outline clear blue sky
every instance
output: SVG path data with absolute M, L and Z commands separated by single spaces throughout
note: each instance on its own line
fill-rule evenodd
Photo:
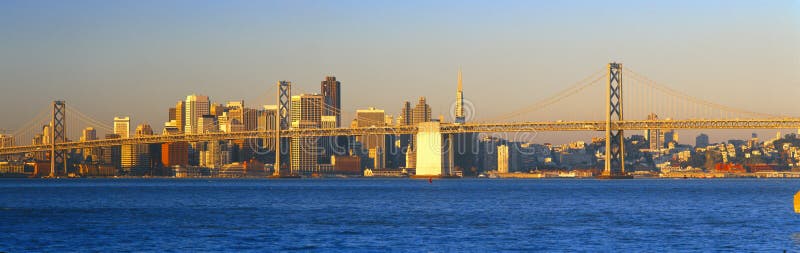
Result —
M 274 103 L 274 81 L 292 80 L 296 92 L 317 92 L 324 75 L 333 73 L 343 82 L 343 109 L 349 113 L 372 105 L 395 115 L 404 101 L 426 96 L 436 115 L 445 114 L 453 100 L 457 66 L 463 67 L 465 95 L 475 106 L 478 118 L 486 118 L 533 103 L 552 94 L 602 68 L 609 61 L 615 60 L 670 87 L 724 104 L 759 111 L 800 116 L 800 3 L 794 1 L 356 1 L 8 1 L 0 1 L 0 105 L 3 109 L 0 129 L 15 129 L 55 99 L 61 99 L 85 113 L 110 124 L 114 116 L 131 116 L 133 124 L 148 122 L 159 132 L 167 116 L 167 108 L 190 93 L 209 95 L 214 102 L 243 99 L 250 106 Z M 587 105 L 576 103 L 550 108 L 550 115 L 530 115 L 519 120 L 558 120 L 557 114 L 583 118 Z M 542 141 L 561 141 L 543 134 Z M 693 133 L 682 136 L 683 140 L 693 139 Z

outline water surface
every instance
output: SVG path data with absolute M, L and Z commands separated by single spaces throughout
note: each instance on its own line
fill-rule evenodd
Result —
M 792 197 L 800 188 L 800 180 L 729 179 L 721 180 L 502 180 L 480 179 L 447 180 L 371 179 L 236 180 L 232 179 L 80 179 L 74 180 L 2 179 L 0 183 L 0 251 L 14 252 L 35 251 L 274 251 L 297 250 L 322 251 L 496 251 L 500 250 L 515 251 L 655 251 L 663 249 L 678 251 L 800 251 L 800 216 L 792 211 Z

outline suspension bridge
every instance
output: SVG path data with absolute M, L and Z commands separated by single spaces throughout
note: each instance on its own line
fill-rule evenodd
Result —
M 625 168 L 624 131 L 637 130 L 720 129 L 800 129 L 800 118 L 788 116 L 754 112 L 709 101 L 675 90 L 652 80 L 617 63 L 608 63 L 606 67 L 553 95 L 522 108 L 490 118 L 462 123 L 436 123 L 434 133 L 442 136 L 463 133 L 541 132 L 550 131 L 584 131 L 605 132 L 605 163 L 602 177 L 617 178 L 626 176 Z M 110 133 L 114 131 L 111 125 L 95 119 L 70 106 L 64 101 L 56 101 L 11 134 L 16 144 L 25 143 L 44 131 L 46 142 L 37 144 L 6 146 L 0 148 L 0 155 L 21 154 L 35 152 L 50 152 L 51 172 L 59 170 L 66 171 L 65 155 L 67 150 L 138 144 L 150 144 L 180 142 L 203 142 L 244 139 L 263 139 L 274 144 L 273 151 L 280 148 L 281 138 L 378 135 L 415 135 L 421 131 L 420 127 L 403 125 L 387 126 L 380 124 L 370 127 L 330 128 L 290 128 L 290 115 L 291 83 L 278 81 L 276 97 L 278 108 L 273 129 L 235 132 L 214 132 L 195 134 L 170 134 L 111 139 L 72 141 L 66 136 L 75 136 L 82 126 L 90 126 Z M 588 116 L 591 120 L 572 119 L 547 121 L 525 121 L 524 116 L 533 114 L 546 115 L 546 109 L 562 103 L 577 103 L 594 105 L 605 110 L 587 110 L 594 114 Z M 276 174 L 280 173 L 280 156 L 276 156 L 275 166 Z M 666 118 L 656 118 L 651 115 L 670 116 Z M 430 126 L 426 125 L 426 131 L 430 131 Z

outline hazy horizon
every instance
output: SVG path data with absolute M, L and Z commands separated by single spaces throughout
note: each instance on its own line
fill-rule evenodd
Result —
M 208 95 L 215 104 L 242 99 L 249 108 L 274 103 L 276 80 L 293 81 L 293 94 L 318 93 L 323 76 L 333 74 L 342 82 L 343 126 L 348 126 L 356 109 L 377 107 L 396 117 L 404 101 L 415 103 L 419 96 L 425 96 L 435 115 L 446 115 L 455 97 L 457 68 L 463 68 L 465 98 L 474 105 L 478 121 L 531 105 L 600 70 L 610 61 L 622 62 L 624 66 L 672 88 L 717 103 L 764 113 L 800 116 L 800 1 L 681 1 L 659 2 L 621 1 L 616 2 L 572 1 L 559 2 L 497 1 L 489 2 L 455 1 L 225 1 L 1 1 L 0 10 L 0 79 L 3 89 L 0 105 L 4 108 L 0 128 L 14 131 L 57 98 L 102 122 L 111 124 L 114 116 L 131 116 L 131 124 L 149 123 L 159 133 L 167 119 L 167 109 L 191 93 Z M 546 109 L 548 113 L 525 115 L 513 120 L 554 120 L 591 117 L 590 107 L 580 102 Z M 681 131 L 681 143 L 693 143 L 698 132 L 710 133 L 712 142 L 735 138 L 744 139 L 752 132 L 772 137 L 775 131 L 692 131 Z M 541 133 L 535 141 L 560 143 L 602 135 L 593 132 L 564 135 Z

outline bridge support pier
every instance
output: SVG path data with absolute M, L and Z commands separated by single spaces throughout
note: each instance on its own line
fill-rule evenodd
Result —
M 624 146 L 625 144 L 624 131 L 620 129 L 612 129 L 616 122 L 624 120 L 623 113 L 623 98 L 621 78 L 622 64 L 614 62 L 608 64 L 608 78 L 606 112 L 605 143 L 605 164 L 603 172 L 598 178 L 609 179 L 616 179 L 633 178 L 625 172 L 625 162 L 624 158 L 625 154 Z
M 53 102 L 53 109 L 51 133 L 52 138 L 50 141 L 51 147 L 50 154 L 51 152 L 50 161 L 51 159 L 50 177 L 55 177 L 60 174 L 62 174 L 56 170 L 63 170 L 63 175 L 67 175 L 67 167 L 66 150 L 56 150 L 56 144 L 66 142 L 66 122 L 65 113 L 66 109 L 65 105 L 65 101 L 59 100 Z
M 281 157 L 284 152 L 281 143 L 283 141 L 280 134 L 282 130 L 288 129 L 290 125 L 290 121 L 291 89 L 291 82 L 285 81 L 278 81 L 276 85 L 277 91 L 277 111 L 275 115 L 275 139 L 274 137 L 275 144 L 275 153 L 274 172 L 272 176 L 277 178 L 286 176 L 289 174 L 281 171 Z

